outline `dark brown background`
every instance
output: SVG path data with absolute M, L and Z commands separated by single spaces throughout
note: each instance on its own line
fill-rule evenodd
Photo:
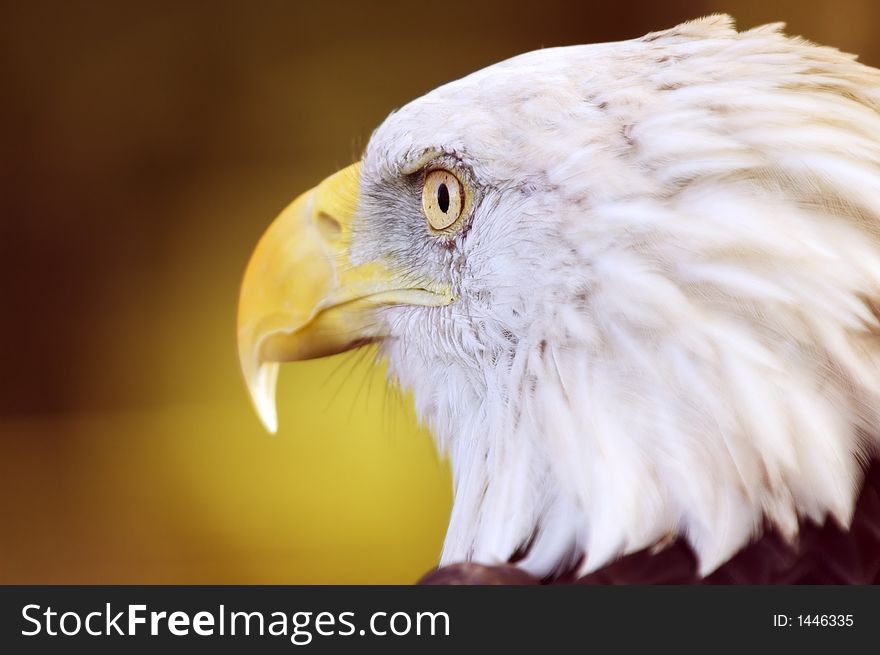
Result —
M 864 62 L 880 65 L 880 5 L 872 0 L 605 2 L 408 2 L 24 2 L 1 10 L 0 35 L 2 219 L 0 223 L 0 582 L 410 582 L 436 561 L 450 503 L 448 474 L 403 403 L 382 391 L 382 371 L 369 371 L 356 357 L 293 365 L 282 374 L 281 434 L 265 437 L 251 413 L 238 373 L 234 347 L 234 310 L 240 273 L 260 232 L 287 200 L 353 159 L 388 111 L 446 81 L 512 55 L 539 47 L 628 38 L 715 11 L 730 11 L 742 27 L 785 19 L 789 31 L 859 54 Z

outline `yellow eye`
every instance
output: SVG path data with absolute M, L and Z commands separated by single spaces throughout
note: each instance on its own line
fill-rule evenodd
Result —
M 430 227 L 437 231 L 442 231 L 455 223 L 462 214 L 464 203 L 464 189 L 462 184 L 454 174 L 444 169 L 436 169 L 427 173 L 422 192 L 422 207 Z

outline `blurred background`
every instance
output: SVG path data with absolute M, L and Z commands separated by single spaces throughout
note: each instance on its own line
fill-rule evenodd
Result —
M 451 500 L 449 472 L 417 425 L 406 397 L 388 391 L 382 370 L 357 353 L 283 367 L 279 389 L 280 432 L 272 438 L 263 432 L 249 404 L 238 370 L 234 321 L 239 280 L 251 249 L 270 220 L 294 196 L 358 157 L 372 130 L 388 112 L 438 85 L 509 56 L 538 47 L 630 38 L 714 11 L 728 11 L 742 28 L 785 19 L 789 32 L 859 54 L 864 62 L 880 65 L 880 5 L 874 0 L 680 1 L 399 2 L 96 2 L 6 2 L 0 21 L 0 149 L 0 285 L 0 583 L 410 583 L 437 563 Z

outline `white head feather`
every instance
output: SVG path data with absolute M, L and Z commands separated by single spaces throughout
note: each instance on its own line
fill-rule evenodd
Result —
M 455 502 L 441 561 L 500 563 L 530 543 L 523 567 L 544 576 L 584 555 L 583 572 L 679 533 L 691 543 L 704 575 L 726 561 L 767 525 L 794 540 L 801 519 L 849 521 L 861 479 L 860 461 L 876 446 L 880 385 L 880 330 L 874 302 L 880 298 L 880 72 L 857 63 L 854 57 L 784 36 L 776 24 L 737 34 L 728 17 L 715 16 L 626 42 L 541 50 L 516 57 L 437 89 L 391 115 L 372 137 L 364 159 L 364 180 L 390 180 L 427 152 L 442 152 L 468 164 L 482 191 L 468 230 L 426 265 L 448 276 L 459 300 L 446 308 L 392 307 L 384 312 L 394 336 L 382 346 L 397 380 L 414 391 L 417 410 L 452 461 Z M 365 259 L 380 246 L 366 238 L 356 244 Z M 383 235 L 402 243 L 412 235 Z

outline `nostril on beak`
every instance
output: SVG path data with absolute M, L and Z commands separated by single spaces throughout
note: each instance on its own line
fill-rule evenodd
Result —
M 337 241 L 341 235 L 342 229 L 339 221 L 329 214 L 323 211 L 319 211 L 316 216 L 316 223 L 321 236 L 327 241 L 331 243 Z

